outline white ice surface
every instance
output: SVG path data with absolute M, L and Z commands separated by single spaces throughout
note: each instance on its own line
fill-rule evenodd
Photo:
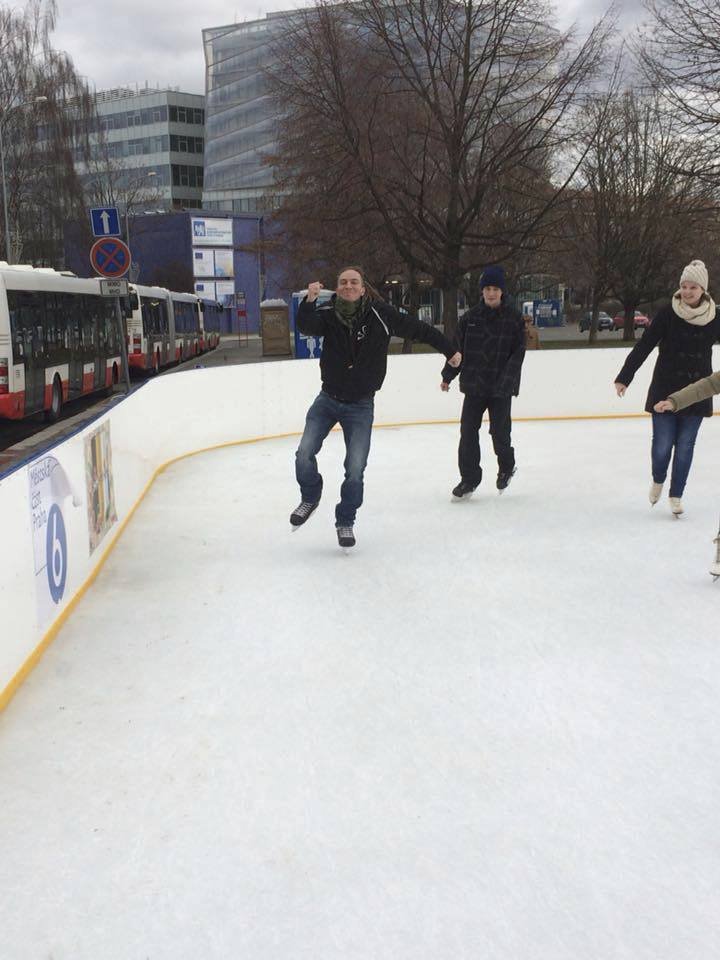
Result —
M 306 527 L 292 534 L 287 519 L 298 498 L 292 474 L 294 439 L 226 449 L 182 461 L 161 475 L 85 598 L 0 720 L 0 960 L 715 960 L 720 954 L 720 589 L 707 574 L 717 522 L 720 419 L 702 425 L 682 521 L 671 519 L 666 499 L 650 509 L 648 420 L 515 424 L 518 475 L 502 498 L 494 490 L 495 461 L 483 429 L 486 481 L 470 502 L 452 502 L 458 427 L 415 427 L 375 431 L 355 549 L 346 556 L 336 545 L 332 517 L 341 472 L 342 438 L 332 434 L 321 456 L 326 496 Z

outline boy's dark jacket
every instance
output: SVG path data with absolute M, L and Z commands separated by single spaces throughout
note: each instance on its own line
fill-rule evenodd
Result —
M 392 336 L 410 339 L 428 344 L 449 358 L 456 352 L 451 342 L 439 331 L 424 322 L 401 314 L 383 301 L 369 300 L 361 316 L 357 318 L 351 331 L 339 321 L 335 313 L 333 298 L 319 306 L 317 300 L 311 303 L 304 299 L 299 306 L 296 321 L 298 329 L 304 334 L 324 337 L 320 366 L 323 390 L 335 399 L 345 402 L 352 402 L 372 396 L 382 385 L 386 374 L 388 345 Z
M 462 353 L 462 362 L 459 368 L 453 368 L 447 363 L 442 372 L 442 379 L 448 384 L 460 373 L 460 391 L 469 395 L 488 397 L 504 397 L 517 396 L 519 392 L 522 365 L 525 353 L 525 333 L 523 320 L 518 312 L 504 300 L 498 308 L 491 308 L 482 303 L 469 310 L 459 319 L 456 338 L 456 349 Z

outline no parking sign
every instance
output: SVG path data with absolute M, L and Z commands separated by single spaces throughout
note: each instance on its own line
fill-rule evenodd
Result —
M 120 238 L 112 237 L 98 240 L 94 243 L 90 252 L 90 262 L 95 271 L 105 277 L 116 278 L 123 276 L 131 266 L 131 253 L 129 248 Z

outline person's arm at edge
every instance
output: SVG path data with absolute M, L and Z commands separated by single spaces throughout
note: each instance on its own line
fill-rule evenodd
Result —
M 498 382 L 498 393 L 500 396 L 509 395 L 510 391 L 506 385 L 510 382 L 514 382 L 520 373 L 526 352 L 526 343 L 524 325 L 518 316 L 519 324 L 519 335 L 514 349 L 507 361 Z
M 324 317 L 319 313 L 317 299 L 320 288 L 319 281 L 308 285 L 308 293 L 299 305 L 296 317 L 296 324 L 301 333 L 306 335 L 321 336 L 326 335 L 326 322 Z
M 631 350 L 614 382 L 625 387 L 629 386 L 639 368 L 662 338 L 666 330 L 666 320 L 664 315 L 658 313 L 645 330 L 640 339 Z
M 666 400 L 672 405 L 671 410 L 675 412 L 720 393 L 720 370 L 710 376 L 699 380 L 670 395 Z

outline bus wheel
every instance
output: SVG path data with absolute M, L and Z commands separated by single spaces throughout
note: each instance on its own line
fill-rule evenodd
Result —
M 59 418 L 61 413 L 63 404 L 62 389 L 60 378 L 56 375 L 53 382 L 51 402 L 50 408 L 45 413 L 45 418 L 47 422 L 52 423 L 56 422 Z

